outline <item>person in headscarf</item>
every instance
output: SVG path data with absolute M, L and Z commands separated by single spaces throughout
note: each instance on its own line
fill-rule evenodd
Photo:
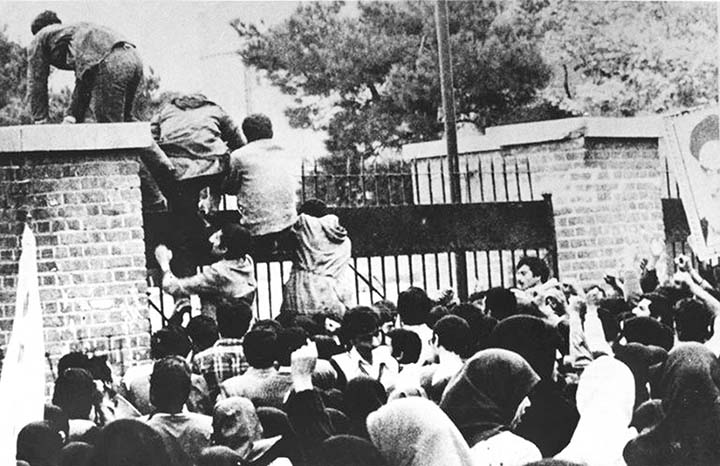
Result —
M 368 416 L 367 427 L 371 441 L 377 448 L 389 466 L 471 466 L 478 463 L 473 462 L 468 445 L 457 428 L 438 406 L 426 399 L 413 397 L 393 401 Z
M 502 464 L 506 466 L 519 465 L 542 458 L 540 451 L 534 444 L 510 432 L 511 427 L 521 404 L 540 380 L 539 376 L 525 360 L 516 353 L 502 349 L 488 349 L 479 352 L 469 359 L 461 371 L 449 383 L 441 401 L 440 406 L 459 429 L 465 439 L 473 450 L 473 457 L 477 464 L 498 465 Z
M 625 466 L 622 455 L 623 449 L 628 442 L 637 435 L 636 429 L 629 427 L 633 413 L 635 393 L 633 374 L 626 365 L 608 356 L 602 356 L 586 367 L 580 379 L 576 395 L 577 404 L 580 415 L 580 420 L 568 446 L 558 454 L 556 458 L 594 466 Z
M 646 345 L 652 345 L 661 347 L 668 351 L 672 349 L 674 342 L 674 334 L 673 329 L 650 317 L 646 316 L 629 318 L 624 323 L 621 333 L 628 342 L 640 343 Z
M 628 366 L 633 374 L 635 381 L 635 407 L 638 407 L 650 398 L 648 386 L 653 369 L 658 369 L 661 364 L 665 362 L 668 354 L 666 350 L 657 346 L 645 345 L 638 343 L 629 343 L 625 345 L 617 344 L 613 346 L 614 357 Z
M 21 429 L 17 437 L 16 446 L 16 459 L 25 461 L 32 466 L 57 466 L 59 463 L 59 458 L 62 445 L 62 438 L 57 432 L 53 430 L 46 421 L 29 423 Z
M 61 449 L 59 466 L 89 466 L 94 449 L 92 445 L 82 442 L 72 442 L 64 446 L 62 450 Z
M 366 426 L 366 420 L 368 415 L 382 406 L 387 402 L 387 394 L 383 385 L 376 380 L 369 377 L 357 377 L 349 381 L 344 391 L 344 411 L 350 421 L 350 433 L 359 437 L 368 438 L 368 434 Z
M 318 466 L 386 466 L 384 459 L 376 447 L 366 439 L 350 435 L 338 435 L 325 440 L 322 444 Z
M 518 315 L 507 318 L 499 323 L 490 336 L 490 346 L 512 351 L 523 357 L 540 377 L 541 381 L 533 387 L 528 397 L 530 402 L 514 432 L 537 446 L 545 457 L 554 456 L 568 444 L 577 424 L 579 417 L 576 408 L 563 398 L 562 388 L 555 380 L 556 353 L 561 344 L 561 338 L 556 328 L 539 318 L 526 315 Z
M 297 220 L 291 229 L 298 243 L 289 279 L 283 287 L 283 301 L 281 307 L 281 314 L 324 314 L 340 320 L 352 301 L 352 272 L 350 268 L 351 252 L 351 241 L 344 227 L 339 224 L 338 216 L 327 213 L 327 206 L 320 200 L 309 200 L 301 206 Z
M 658 393 L 661 397 L 664 416 L 656 425 L 646 430 L 626 445 L 623 455 L 628 466 L 699 465 L 720 465 L 720 383 L 720 363 L 711 351 L 700 343 L 684 343 L 671 351 L 662 369 L 658 385 Z
M 249 464 L 272 464 L 273 460 L 277 458 L 278 446 L 281 436 L 277 436 L 267 439 L 263 439 L 263 429 L 255 409 L 251 401 L 246 398 L 238 397 L 231 397 L 217 402 L 213 415 L 213 434 L 212 438 L 215 445 L 228 447 L 240 455 Z
M 159 434 L 150 426 L 136 419 L 121 419 L 112 422 L 104 427 L 99 434 L 91 463 L 94 466 L 173 466 L 169 455 Z
M 69 423 L 68 441 L 84 441 L 90 443 L 94 443 L 98 430 L 96 423 L 91 419 L 95 417 L 93 409 L 95 400 L 101 396 L 97 389 L 91 374 L 86 369 L 69 368 L 59 375 L 55 383 L 54 388 L 52 403 L 60 408 L 68 415 Z

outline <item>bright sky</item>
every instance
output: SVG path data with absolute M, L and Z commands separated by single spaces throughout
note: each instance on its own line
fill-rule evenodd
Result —
M 231 52 L 239 47 L 239 38 L 229 24 L 232 19 L 239 18 L 245 22 L 275 24 L 287 18 L 299 4 L 294 1 L 235 1 L 229 2 L 151 1 L 75 1 L 0 1 L 0 27 L 7 25 L 6 35 L 26 47 L 31 41 L 30 23 L 37 14 L 46 9 L 54 10 L 64 23 L 87 21 L 105 25 L 116 30 L 136 45 L 147 67 L 152 67 L 156 75 L 160 77 L 161 90 L 201 91 L 225 108 L 233 117 L 240 120 L 249 113 L 263 112 L 273 120 L 277 137 L 297 150 L 309 155 L 325 152 L 321 134 L 289 128 L 283 111 L 292 101 L 243 66 L 240 58 Z M 68 72 L 56 72 L 53 78 L 52 86 L 72 85 L 73 75 Z

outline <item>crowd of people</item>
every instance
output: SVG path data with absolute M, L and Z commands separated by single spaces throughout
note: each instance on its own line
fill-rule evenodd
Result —
M 118 380 L 104 359 L 73 352 L 60 358 L 51 403 L 45 407 L 45 420 L 28 424 L 17 435 L 17 466 L 222 466 L 226 465 L 359 466 L 507 466 L 541 464 L 606 466 L 613 465 L 720 465 L 720 342 L 718 289 L 695 270 L 686 256 L 676 258 L 674 275 L 667 277 L 658 270 L 662 261 L 656 256 L 636 264 L 636 272 L 585 287 L 551 278 L 547 264 L 539 257 L 522 257 L 516 265 L 516 288 L 496 287 L 476 292 L 461 303 L 448 291 L 433 299 L 417 286 L 403 291 L 395 302 L 383 301 L 356 306 L 346 285 L 351 249 L 349 235 L 321 201 L 307 202 L 296 212 L 295 190 L 282 149 L 273 139 L 272 123 L 264 115 L 250 115 L 238 128 L 221 108 L 201 94 L 187 94 L 171 99 L 152 121 L 155 143 L 144 156 L 143 188 L 146 208 L 159 205 L 175 214 L 172 221 L 180 236 L 155 250 L 164 288 L 179 300 L 195 293 L 202 299 L 202 312 L 186 321 L 181 314 L 151 336 L 150 359 L 131 368 Z M 66 123 L 82 122 L 92 96 L 98 121 L 127 121 L 141 70 L 134 46 L 109 30 L 86 23 L 64 26 L 53 12 L 44 12 L 33 22 L 29 72 L 34 119 L 47 120 L 47 77 L 50 65 L 76 71 L 77 85 Z M 294 264 L 277 320 L 255 320 L 252 312 L 256 289 L 253 254 L 280 249 L 293 250 Z M 198 271 L 186 236 L 205 234 L 207 226 L 197 214 L 198 201 L 210 212 L 222 193 L 237 196 L 239 222 L 214 225 L 207 250 L 216 261 Z
M 45 421 L 28 424 L 17 438 L 17 464 L 34 466 L 141 465 L 383 465 L 387 466 L 458 465 L 708 465 L 720 463 L 720 330 L 716 329 L 720 293 L 692 267 L 687 257 L 679 256 L 672 277 L 660 277 L 652 260 L 642 262 L 636 290 L 625 280 L 607 275 L 605 281 L 585 288 L 549 277 L 548 265 L 537 257 L 522 257 L 517 264 L 516 288 L 489 288 L 458 304 L 452 293 L 441 293 L 436 301 L 416 286 L 401 292 L 396 303 L 384 301 L 348 309 L 342 315 L 306 312 L 303 308 L 274 320 L 254 320 L 251 306 L 241 301 L 217 308 L 214 316 L 199 314 L 184 325 L 169 325 L 152 334 L 150 360 L 133 367 L 118 381 L 104 361 L 71 352 L 60 360 L 52 401 L 45 409 Z

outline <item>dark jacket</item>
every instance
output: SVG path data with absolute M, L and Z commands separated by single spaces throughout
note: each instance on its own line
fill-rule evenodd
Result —
M 60 69 L 75 71 L 76 81 L 80 81 L 84 79 L 87 72 L 105 59 L 115 46 L 128 42 L 116 32 L 106 27 L 88 23 L 77 23 L 68 25 L 60 24 L 54 24 L 44 27 L 37 33 L 28 49 L 28 97 L 30 102 L 33 121 L 48 119 L 48 91 L 47 87 L 50 65 Z M 70 108 L 75 108 L 77 95 L 73 92 L 73 101 Z
M 192 94 L 171 99 L 151 121 L 153 136 L 163 150 L 172 161 L 175 168 L 177 179 L 182 180 L 218 174 L 224 172 L 225 157 L 232 151 L 242 146 L 243 142 L 240 130 L 230 116 L 220 107 L 201 94 Z

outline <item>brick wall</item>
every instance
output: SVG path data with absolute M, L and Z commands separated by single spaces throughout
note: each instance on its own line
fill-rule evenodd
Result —
M 534 123 L 488 129 L 487 135 L 459 142 L 462 202 L 494 202 L 540 199 L 542 193 L 552 194 L 556 226 L 559 274 L 562 278 L 577 279 L 585 283 L 600 281 L 606 269 L 616 269 L 638 252 L 647 252 L 651 240 L 664 240 L 661 198 L 665 196 L 665 180 L 664 163 L 659 154 L 658 145 L 660 130 L 656 119 L 594 119 L 590 118 Z M 422 203 L 436 203 L 449 202 L 448 170 L 443 140 L 405 146 L 405 155 L 415 159 L 413 182 L 416 186 L 415 201 Z M 489 257 L 499 256 L 487 267 L 487 260 L 478 267 L 492 276 L 513 276 L 512 260 L 523 252 L 495 251 Z M 479 286 L 488 285 L 486 277 L 479 277 Z M 504 285 L 511 285 L 513 281 L 505 279 Z
M 56 127 L 21 127 L 0 129 L 0 325 L 0 348 L 7 344 L 12 327 L 22 221 L 28 213 L 38 246 L 38 265 L 46 350 L 55 367 L 58 358 L 71 349 L 91 349 L 107 354 L 118 374 L 135 359 L 145 357 L 149 343 L 147 305 L 145 299 L 145 259 L 136 146 L 148 145 L 149 129 L 141 124 L 119 125 L 77 125 L 58 132 Z

